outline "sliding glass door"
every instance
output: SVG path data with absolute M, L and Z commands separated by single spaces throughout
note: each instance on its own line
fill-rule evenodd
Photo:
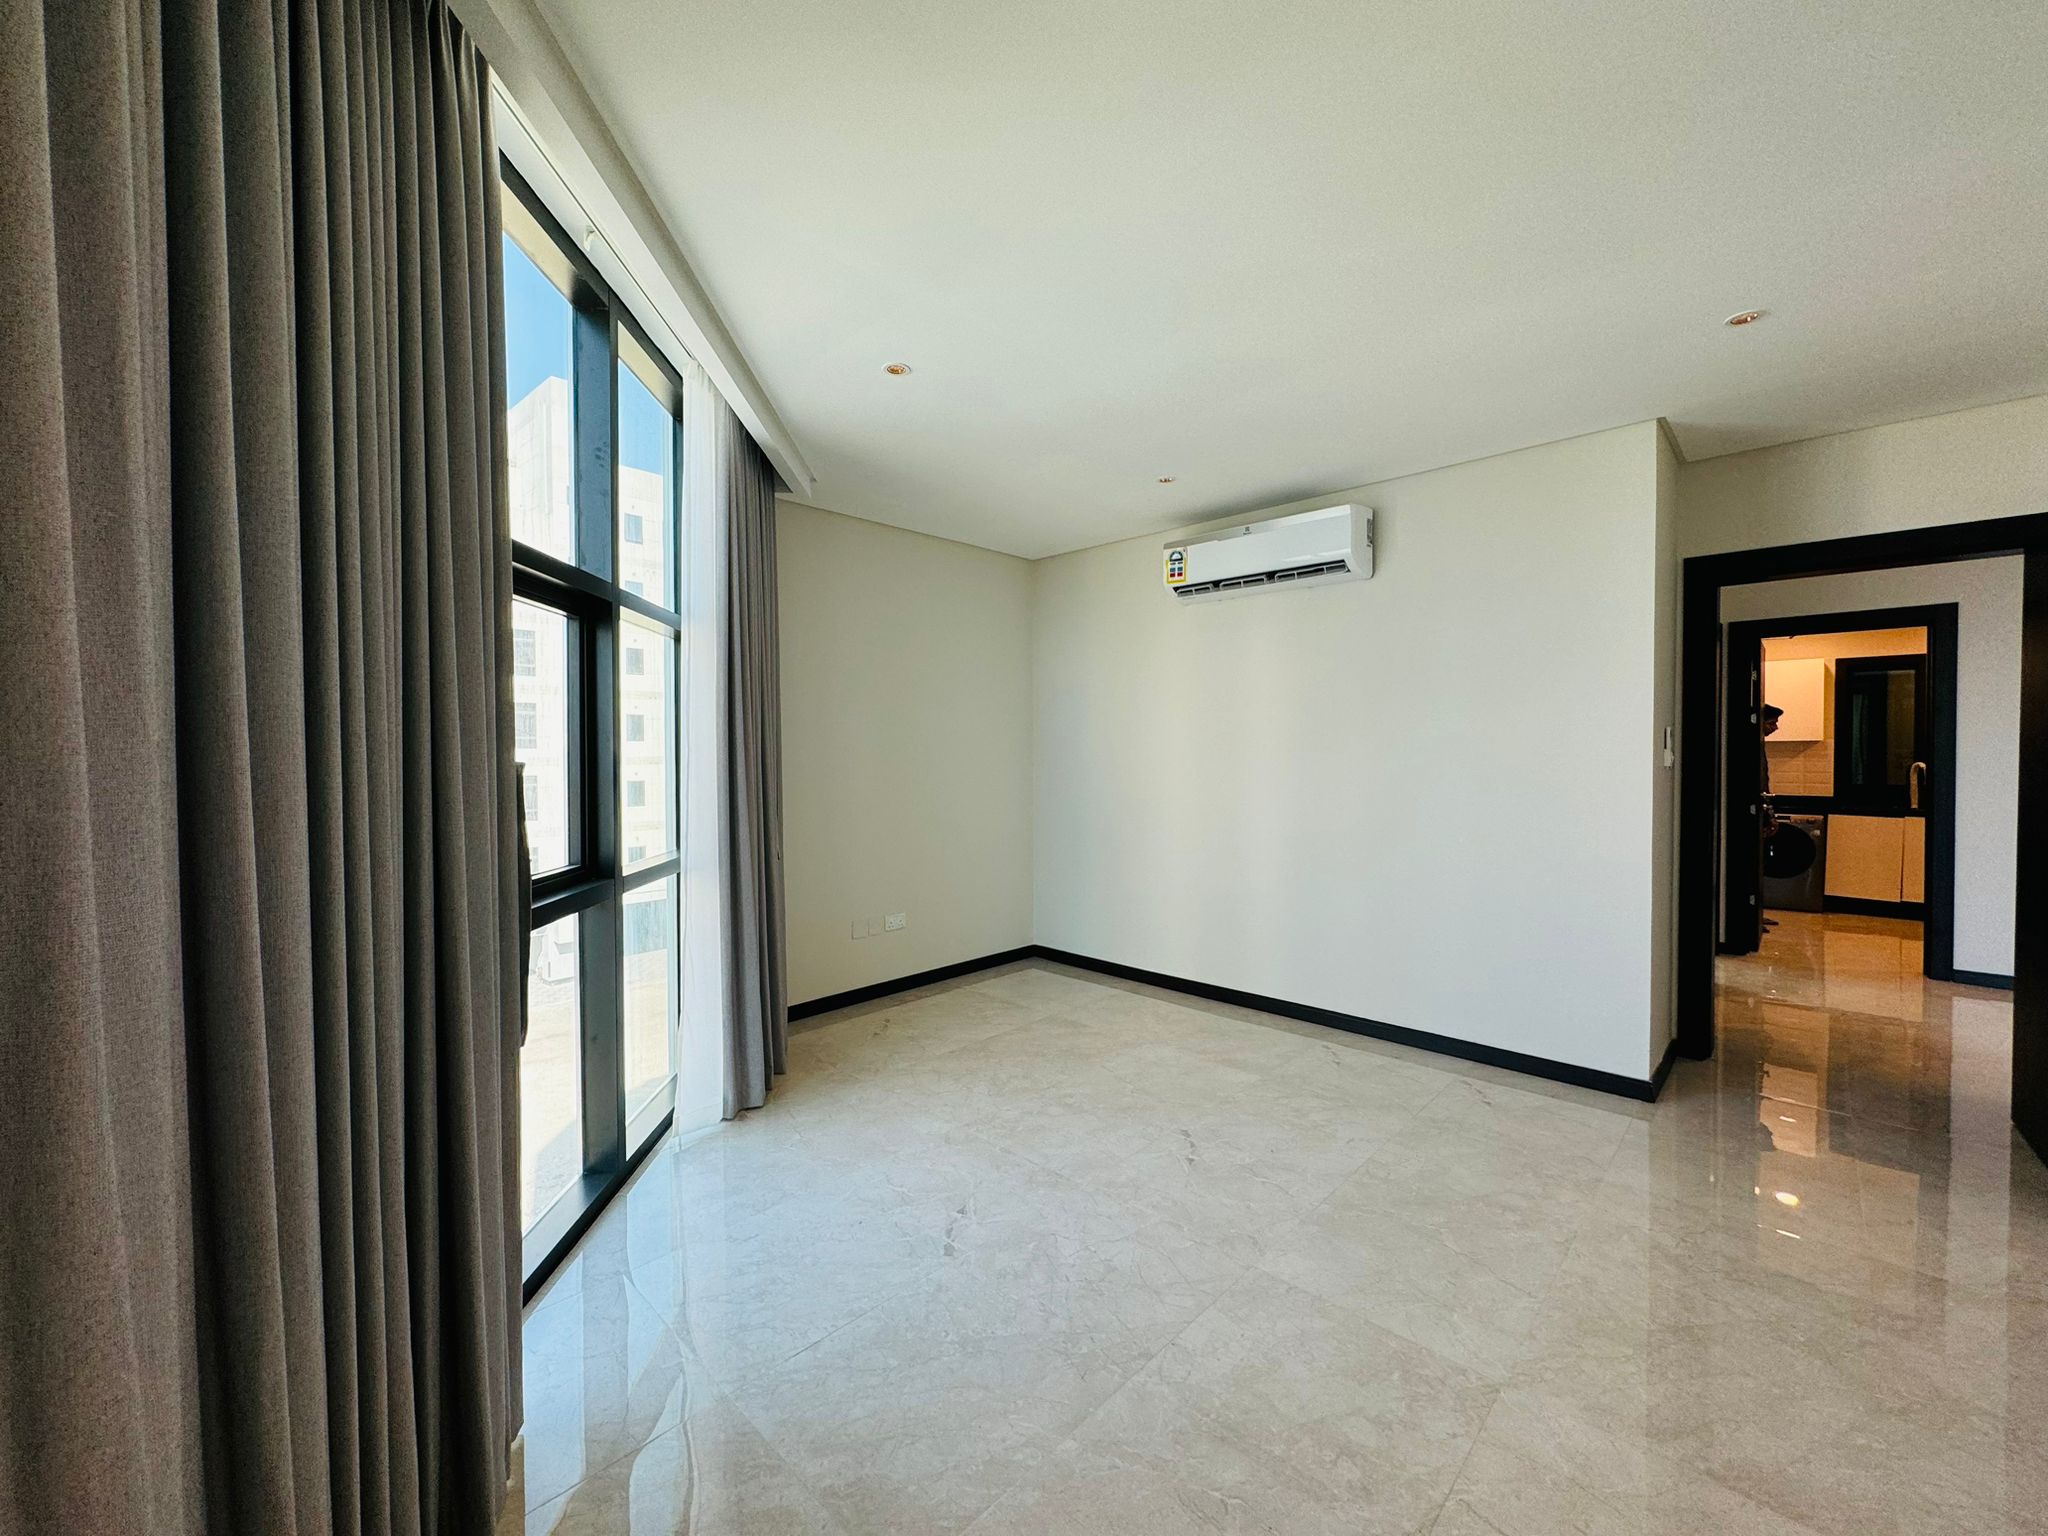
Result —
M 528 1294 L 541 1282 L 673 1117 L 680 951 L 682 613 L 681 382 L 645 341 L 596 271 L 507 166 L 504 210 L 509 484 L 515 568 L 513 639 L 514 726 L 535 880 L 527 1039 L 521 1053 L 521 1187 Z

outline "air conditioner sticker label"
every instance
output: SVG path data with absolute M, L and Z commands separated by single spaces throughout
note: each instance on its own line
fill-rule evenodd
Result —
M 1184 585 L 1187 579 L 1186 568 L 1186 550 L 1182 548 L 1170 548 L 1165 553 L 1166 568 L 1165 581 L 1168 586 Z

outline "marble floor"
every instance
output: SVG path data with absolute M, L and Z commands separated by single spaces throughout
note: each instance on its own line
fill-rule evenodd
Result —
M 2048 1176 L 2004 1119 L 2011 1009 L 2005 995 L 1919 982 L 1915 940 L 1866 921 L 1785 921 L 1762 954 L 1724 967 L 1718 1058 L 1678 1066 L 1659 1104 L 1642 1105 L 1034 963 L 835 1015 L 792 1037 L 791 1068 L 767 1109 L 654 1154 L 527 1315 L 524 1499 L 527 1533 L 1006 1533 L 1708 1533 L 2048 1532 Z

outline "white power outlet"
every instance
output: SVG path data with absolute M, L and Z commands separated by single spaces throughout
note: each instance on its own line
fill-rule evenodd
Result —
M 885 931 L 892 932 L 903 930 L 907 925 L 907 913 L 899 913 L 888 914 L 885 920 Z
M 858 917 L 852 920 L 851 929 L 851 938 L 855 941 L 865 939 L 868 929 L 866 920 Z

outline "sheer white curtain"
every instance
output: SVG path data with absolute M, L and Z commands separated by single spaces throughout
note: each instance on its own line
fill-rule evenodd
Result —
M 726 773 L 726 705 L 729 610 L 728 500 L 723 492 L 718 445 L 718 419 L 728 408 L 700 365 L 686 359 L 683 494 L 684 617 L 683 706 L 683 942 L 675 1130 L 681 1134 L 723 1119 L 730 1007 L 724 866 L 730 823 Z
M 699 366 L 686 371 L 685 514 L 688 594 L 685 723 L 684 945 L 677 1126 L 687 1131 L 762 1104 L 784 1064 L 786 1004 L 781 833 L 780 719 L 773 475 L 764 457 Z

